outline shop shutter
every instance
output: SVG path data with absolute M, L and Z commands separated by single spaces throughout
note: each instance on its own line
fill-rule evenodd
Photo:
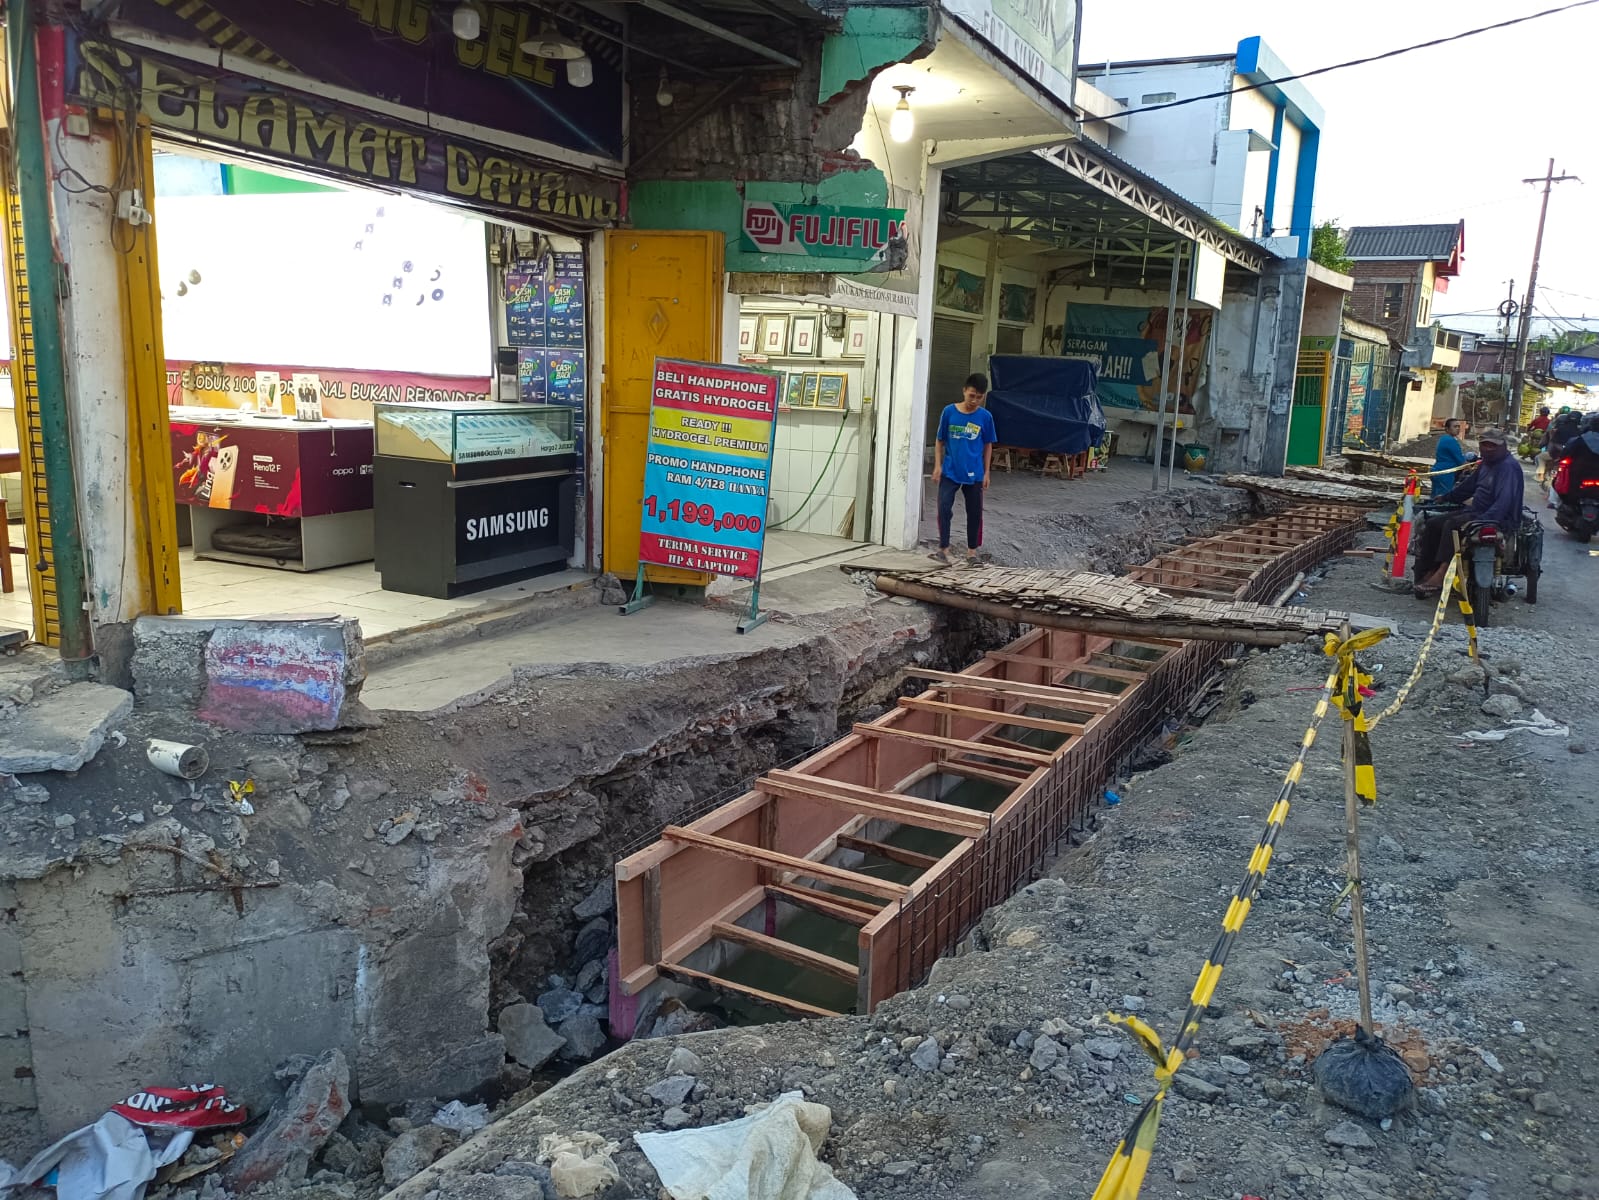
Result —
M 952 318 L 934 317 L 933 325 L 928 382 L 926 443 L 930 446 L 935 439 L 939 420 L 945 406 L 959 399 L 965 378 L 971 373 L 973 339 L 976 323 Z

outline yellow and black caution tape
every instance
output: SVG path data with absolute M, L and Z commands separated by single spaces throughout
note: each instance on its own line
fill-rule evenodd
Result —
M 1306 757 L 1336 696 L 1346 695 L 1358 670 L 1353 654 L 1378 644 L 1390 631 L 1380 627 L 1343 640 L 1331 636 L 1326 651 L 1337 660 L 1323 687 L 1294 763 L 1289 767 L 1243 878 L 1230 901 L 1218 936 L 1192 990 L 1189 1007 L 1175 1043 L 1168 1048 L 1153 1028 L 1137 1017 L 1106 1014 L 1110 1020 L 1128 1028 L 1155 1064 L 1156 1091 L 1134 1116 L 1103 1174 L 1091 1200 L 1136 1200 L 1147 1172 L 1157 1136 L 1163 1103 L 1177 1070 L 1182 1066 L 1199 1031 L 1201 1020 L 1211 1003 L 1228 956 L 1269 868 L 1276 840 L 1288 816 L 1291 798 L 1303 775 Z
M 1376 803 L 1375 775 L 1369 735 L 1371 723 L 1364 713 L 1362 689 L 1369 689 L 1374 677 L 1362 669 L 1355 658 L 1356 652 L 1376 645 L 1386 637 L 1389 631 L 1383 626 L 1345 639 L 1332 634 L 1325 636 L 1324 653 L 1338 660 L 1339 689 L 1333 700 L 1345 719 L 1353 723 L 1354 775 L 1357 796 L 1368 805 Z
M 1412 671 L 1387 708 L 1369 718 L 1368 727 L 1373 729 L 1383 720 L 1397 712 L 1401 708 L 1420 679 L 1437 634 L 1446 616 L 1450 600 L 1461 586 L 1465 571 L 1462 559 L 1458 555 L 1449 562 L 1442 585 L 1432 622 Z M 1466 595 L 1462 612 L 1467 621 L 1468 637 L 1468 652 L 1473 661 L 1477 661 L 1477 650 L 1475 616 L 1470 607 L 1469 595 Z

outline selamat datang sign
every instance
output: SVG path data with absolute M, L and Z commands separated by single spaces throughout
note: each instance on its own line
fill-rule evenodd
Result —
M 850 260 L 867 265 L 888 258 L 891 241 L 904 242 L 905 209 L 844 207 L 823 205 L 794 205 L 763 201 L 746 201 L 743 214 L 742 241 L 744 250 L 760 253 Z

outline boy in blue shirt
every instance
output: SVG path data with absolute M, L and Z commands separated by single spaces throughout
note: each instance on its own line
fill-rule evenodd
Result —
M 992 449 L 996 436 L 992 416 L 981 404 L 989 388 L 986 376 L 977 372 L 966 379 L 961 400 L 945 407 L 940 420 L 935 448 L 933 479 L 938 485 L 937 513 L 940 547 L 934 558 L 945 563 L 950 563 L 951 519 L 956 492 L 963 494 L 966 510 L 967 564 L 975 564 L 982 541 L 982 516 L 983 494 L 989 484 Z

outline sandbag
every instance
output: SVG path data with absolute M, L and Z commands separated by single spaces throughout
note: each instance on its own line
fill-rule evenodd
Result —
M 1318 1057 L 1314 1065 L 1314 1074 L 1325 1099 L 1371 1120 L 1382 1120 L 1408 1107 L 1414 1102 L 1415 1090 L 1409 1069 L 1397 1052 L 1378 1037 L 1367 1034 L 1364 1029 L 1357 1027 L 1354 1038 L 1339 1038 Z

